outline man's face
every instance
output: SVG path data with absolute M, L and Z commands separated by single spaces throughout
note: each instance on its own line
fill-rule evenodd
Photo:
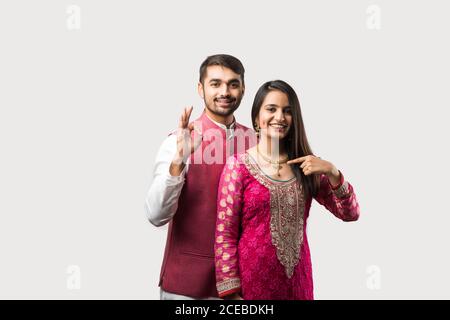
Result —
M 230 69 L 222 66 L 214 66 L 216 65 L 207 67 L 206 74 L 203 80 L 203 84 L 199 82 L 198 89 L 200 96 L 204 99 L 206 108 L 212 113 L 219 116 L 227 116 L 232 115 L 234 111 L 238 108 L 242 99 L 244 92 L 244 86 L 242 82 L 241 76 L 234 72 Z

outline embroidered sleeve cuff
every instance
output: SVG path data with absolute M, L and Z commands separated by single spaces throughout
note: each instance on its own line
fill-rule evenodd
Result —
M 232 279 L 227 279 L 217 283 L 217 290 L 220 298 L 231 294 L 237 292 L 239 292 L 241 287 L 240 280 L 239 278 L 230 278 Z
M 343 175 L 341 171 L 339 169 L 340 179 L 339 184 L 334 186 L 331 184 L 329 180 L 328 181 L 329 184 L 334 194 L 339 198 L 344 198 L 348 197 L 351 193 L 348 186 L 348 182 L 346 181 L 345 180 Z
M 330 182 L 328 178 L 328 182 L 332 190 L 336 190 L 343 185 L 344 181 L 344 177 L 341 171 L 339 170 L 338 169 L 340 177 L 339 180 L 340 180 L 338 185 L 333 186 Z
M 337 189 L 333 189 L 333 193 L 335 194 L 337 198 L 344 198 L 348 197 L 351 193 L 350 188 L 349 190 L 349 185 L 347 181 L 344 181 Z

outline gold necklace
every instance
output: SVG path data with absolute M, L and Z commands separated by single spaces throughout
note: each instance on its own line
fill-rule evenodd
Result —
M 257 143 L 256 150 L 257 148 L 257 153 L 267 162 L 269 162 L 274 170 L 277 170 L 277 176 L 280 177 L 280 169 L 283 167 L 280 165 L 285 163 L 290 159 L 287 157 L 283 159 L 275 160 L 273 160 L 266 156 L 259 151 L 259 146 Z

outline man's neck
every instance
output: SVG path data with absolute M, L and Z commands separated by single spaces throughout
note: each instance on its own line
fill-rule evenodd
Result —
M 234 116 L 233 114 L 226 116 L 222 116 L 214 114 L 207 108 L 205 106 L 205 112 L 208 117 L 212 120 L 225 126 L 228 127 L 234 122 Z

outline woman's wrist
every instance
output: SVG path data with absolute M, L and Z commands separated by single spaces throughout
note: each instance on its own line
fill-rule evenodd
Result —
M 342 184 L 341 181 L 342 176 L 339 170 L 334 166 L 332 166 L 332 167 L 328 173 L 327 174 L 328 179 L 333 189 L 335 189 L 339 187 Z
M 239 293 L 240 292 L 237 292 L 233 293 L 224 297 L 225 300 L 241 300 L 242 298 Z

